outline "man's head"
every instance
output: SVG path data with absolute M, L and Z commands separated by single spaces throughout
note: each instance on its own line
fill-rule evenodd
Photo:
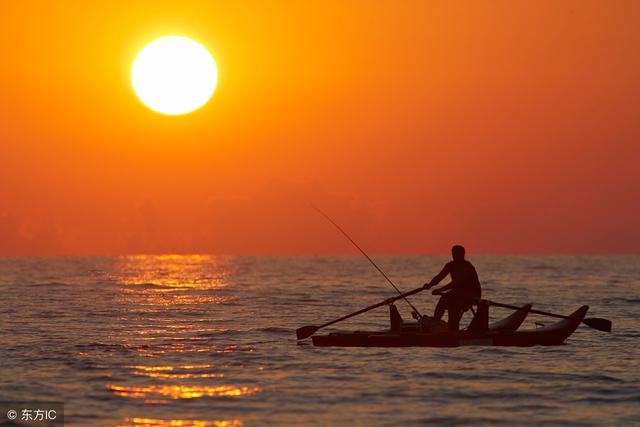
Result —
M 454 245 L 451 251 L 453 260 L 464 260 L 465 254 L 465 249 L 463 246 L 459 245 Z

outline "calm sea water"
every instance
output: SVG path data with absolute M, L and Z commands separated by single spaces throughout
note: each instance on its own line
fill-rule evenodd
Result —
M 362 257 L 289 258 L 184 256 L 134 256 L 105 258 L 0 258 L 0 400 L 63 401 L 68 425 L 116 426 L 396 425 L 640 425 L 640 257 L 471 257 L 479 272 L 486 298 L 509 303 L 534 302 L 536 308 L 568 314 L 584 303 L 592 307 L 588 315 L 612 319 L 615 328 L 611 335 L 582 326 L 563 346 L 524 348 L 465 347 L 452 349 L 414 348 L 382 349 L 314 348 L 310 342 L 297 343 L 293 331 L 300 326 L 326 322 L 395 294 Z M 437 273 L 447 258 L 429 257 L 378 257 L 378 262 L 403 290 L 414 289 Z M 385 328 L 389 318 L 386 306 L 336 325 L 336 329 Z M 435 298 L 426 292 L 411 299 L 423 312 L 433 312 Z M 535 327 L 534 320 L 549 324 L 553 319 L 530 317 L 522 327 Z M 504 317 L 510 312 L 495 308 L 491 317 Z M 408 307 L 397 303 L 402 314 L 409 319 Z

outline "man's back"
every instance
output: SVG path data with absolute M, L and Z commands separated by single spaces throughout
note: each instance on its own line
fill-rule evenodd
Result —
M 461 260 L 455 260 L 451 261 L 447 264 L 447 268 L 451 276 L 454 287 L 472 295 L 475 297 L 480 298 L 481 294 L 481 287 L 477 273 L 473 265 L 468 260 L 463 259 Z

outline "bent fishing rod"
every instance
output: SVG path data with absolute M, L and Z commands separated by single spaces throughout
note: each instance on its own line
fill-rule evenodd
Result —
M 332 224 L 354 245 L 367 259 L 377 270 L 393 287 L 397 292 L 406 302 L 419 318 L 422 318 L 422 316 L 418 310 L 411 303 L 407 298 L 391 280 L 370 257 L 366 253 L 342 228 L 325 213 L 313 204 L 311 206 L 320 214 L 328 220 Z

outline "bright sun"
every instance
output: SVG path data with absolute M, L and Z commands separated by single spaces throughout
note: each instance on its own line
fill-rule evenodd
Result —
M 189 113 L 204 105 L 211 97 L 216 86 L 218 73 L 215 61 L 205 47 L 191 39 L 179 36 L 168 36 L 157 39 L 145 46 L 139 53 L 133 63 L 131 73 L 131 79 L 133 87 L 137 95 L 144 104 L 156 112 L 169 115 L 177 115 Z

